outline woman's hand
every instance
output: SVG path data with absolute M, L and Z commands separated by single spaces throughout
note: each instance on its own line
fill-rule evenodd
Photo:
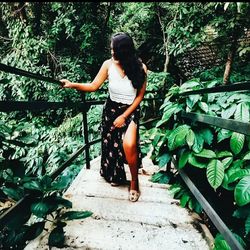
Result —
M 63 79 L 59 81 L 62 83 L 62 87 L 65 88 L 73 88 L 74 86 L 74 84 L 68 80 L 67 79 Z
M 125 117 L 121 115 L 117 117 L 113 123 L 113 124 L 115 127 L 120 128 L 124 126 L 125 124 Z

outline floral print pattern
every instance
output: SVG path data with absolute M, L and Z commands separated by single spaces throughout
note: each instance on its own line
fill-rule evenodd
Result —
M 134 112 L 126 119 L 125 125 L 121 128 L 116 128 L 113 124 L 114 120 L 124 112 L 130 105 L 115 102 L 108 98 L 103 107 L 102 124 L 101 132 L 102 136 L 102 147 L 100 175 L 108 182 L 113 182 L 123 184 L 126 182 L 126 176 L 124 167 L 124 163 L 127 163 L 123 148 L 123 137 L 131 121 L 134 121 L 137 126 L 137 141 L 138 163 L 138 168 L 142 168 L 142 157 L 140 148 L 139 129 L 140 107 L 139 105 Z

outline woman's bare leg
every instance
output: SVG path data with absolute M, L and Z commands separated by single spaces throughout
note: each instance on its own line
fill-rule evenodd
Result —
M 130 169 L 131 175 L 131 180 L 130 189 L 133 190 L 139 190 L 138 181 L 138 161 L 137 142 L 137 125 L 132 121 L 129 125 L 124 137 L 123 142 L 123 146 L 126 158 L 127 161 Z

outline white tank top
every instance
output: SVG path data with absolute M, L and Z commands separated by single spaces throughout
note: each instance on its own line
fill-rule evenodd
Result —
M 133 87 L 132 83 L 125 74 L 123 78 L 120 74 L 116 65 L 112 62 L 108 70 L 108 81 L 109 79 L 108 87 L 110 98 L 111 100 L 120 103 L 127 104 L 131 105 L 134 100 L 136 96 L 137 91 L 138 90 Z

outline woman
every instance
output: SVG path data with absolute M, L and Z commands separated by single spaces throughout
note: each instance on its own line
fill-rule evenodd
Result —
M 112 59 L 105 60 L 94 80 L 90 84 L 73 83 L 65 79 L 61 80 L 63 88 L 73 88 L 82 91 L 89 92 L 98 90 L 107 77 L 109 81 L 108 86 L 109 96 L 104 106 L 102 120 L 102 149 L 100 174 L 113 186 L 117 186 L 126 182 L 126 176 L 124 168 L 124 162 L 128 164 L 130 169 L 131 175 L 129 201 L 137 201 L 140 195 L 138 176 L 138 169 L 142 167 L 140 147 L 139 146 L 139 132 L 140 104 L 144 96 L 146 88 L 146 82 L 147 68 L 136 55 L 136 52 L 132 38 L 126 33 L 117 33 L 111 37 L 111 51 Z

